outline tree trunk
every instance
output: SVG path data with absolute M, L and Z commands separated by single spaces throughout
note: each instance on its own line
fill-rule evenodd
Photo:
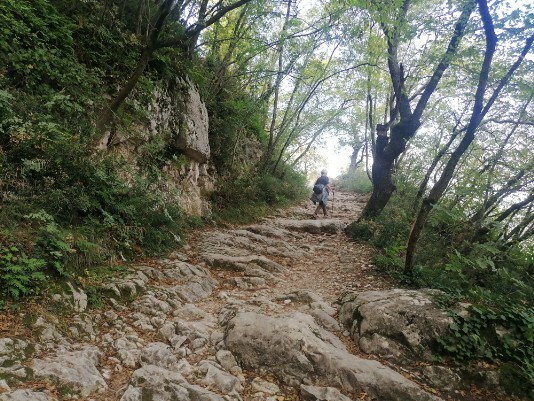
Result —
M 418 209 L 420 201 L 425 193 L 428 183 L 433 172 L 435 168 L 448 150 L 458 135 L 460 131 L 455 129 L 453 133 L 450 137 L 448 141 L 439 151 L 434 158 L 425 175 L 420 185 L 413 204 L 413 208 L 414 212 Z
M 432 207 L 439 201 L 450 182 L 459 160 L 474 139 L 475 133 L 483 118 L 487 113 L 502 90 L 519 67 L 532 46 L 534 39 L 534 35 L 529 37 L 520 55 L 501 80 L 483 107 L 483 102 L 493 55 L 496 47 L 497 38 L 494 32 L 493 22 L 489 12 L 486 0 L 479 0 L 479 9 L 484 28 L 486 39 L 486 50 L 479 78 L 472 114 L 464 137 L 452 155 L 445 167 L 438 181 L 425 200 L 412 227 L 407 245 L 404 273 L 408 275 L 412 274 L 417 243 Z
M 283 79 L 283 55 L 285 36 L 288 26 L 291 8 L 292 0 L 287 0 L 287 6 L 286 13 L 282 29 L 280 41 L 277 48 L 277 74 L 274 86 L 274 95 L 273 110 L 269 130 L 269 141 L 264 157 L 263 169 L 265 169 L 269 163 L 274 151 L 275 133 L 275 129 L 278 110 L 278 102 L 281 83 Z
M 484 96 L 486 90 L 489 73 L 496 46 L 497 39 L 494 32 L 493 23 L 487 5 L 486 0 L 479 0 L 479 8 L 481 17 L 483 22 L 486 41 L 486 48 L 480 74 L 472 112 L 466 132 L 459 145 L 451 155 L 439 179 L 423 202 L 416 219 L 412 226 L 407 244 L 404 273 L 410 276 L 413 272 L 416 248 L 417 244 L 430 212 L 432 208 L 441 198 L 448 186 L 453 176 L 457 165 L 461 158 L 475 138 L 475 133 L 482 117 Z
M 396 188 L 392 180 L 392 175 L 394 158 L 389 155 L 384 154 L 385 148 L 389 143 L 389 139 L 387 135 L 387 126 L 382 124 L 377 124 L 376 128 L 377 132 L 375 155 L 372 167 L 372 172 L 373 192 L 362 213 L 363 219 L 376 217 L 385 207 Z
M 128 96 L 135 87 L 139 79 L 144 72 L 154 52 L 160 48 L 182 46 L 186 44 L 196 43 L 195 39 L 201 31 L 210 26 L 219 20 L 227 13 L 238 7 L 251 1 L 252 0 L 239 0 L 229 5 L 223 7 L 215 14 L 205 21 L 206 14 L 207 0 L 203 1 L 199 16 L 202 20 L 185 29 L 185 32 L 173 39 L 160 42 L 159 37 L 163 29 L 168 16 L 177 4 L 175 0 L 164 0 L 159 6 L 156 14 L 150 23 L 150 31 L 147 37 L 147 44 L 135 69 L 125 85 L 112 100 L 109 105 L 102 110 L 96 125 L 97 131 L 103 134 L 107 127 L 111 122 L 115 114 Z
M 125 100 L 133 89 L 144 72 L 152 55 L 153 51 L 148 48 L 144 50 L 136 68 L 127 82 L 108 106 L 101 113 L 101 115 L 96 125 L 98 132 L 104 132 L 107 127 L 111 122 L 116 113 Z M 109 143 L 111 139 L 111 136 L 107 142 Z
M 395 159 L 404 152 L 407 141 L 413 137 L 420 125 L 420 119 L 426 107 L 431 96 L 436 89 L 445 71 L 449 67 L 452 57 L 456 53 L 470 16 L 476 5 L 476 1 L 472 0 L 466 3 L 455 25 L 454 31 L 447 48 L 440 61 L 436 66 L 432 75 L 425 87 L 413 112 L 410 103 L 405 86 L 405 78 L 402 65 L 398 60 L 398 49 L 400 41 L 400 25 L 405 19 L 409 4 L 409 0 L 404 0 L 398 20 L 399 26 L 389 29 L 386 25 L 381 25 L 387 38 L 388 52 L 388 67 L 393 90 L 395 97 L 395 104 L 390 113 L 390 124 L 394 121 L 398 114 L 400 121 L 392 126 L 390 141 L 385 135 L 378 144 L 378 136 L 376 146 L 377 150 L 372 170 L 373 192 L 362 213 L 362 218 L 373 218 L 379 214 L 389 201 L 395 189 L 392 178 Z

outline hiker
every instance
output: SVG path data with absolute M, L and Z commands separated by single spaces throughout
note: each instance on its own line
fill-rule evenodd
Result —
M 330 192 L 330 191 L 334 192 L 329 185 L 329 179 L 327 175 L 327 172 L 324 168 L 321 172 L 321 176 L 317 179 L 314 185 L 311 199 L 314 204 L 318 204 L 314 213 L 314 218 L 319 218 L 318 214 L 321 209 L 323 210 L 324 217 L 327 217 L 327 210 L 326 206 Z

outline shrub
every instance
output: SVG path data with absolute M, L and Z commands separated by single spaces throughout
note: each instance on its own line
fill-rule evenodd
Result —
M 274 207 L 284 206 L 292 202 L 303 199 L 307 194 L 304 176 L 295 172 L 287 171 L 283 179 L 266 173 L 260 174 L 244 174 L 234 182 L 222 181 L 219 185 L 218 189 L 213 195 L 215 219 L 243 223 L 249 223 L 264 215 Z
M 469 315 L 465 316 L 450 312 L 454 322 L 451 326 L 452 335 L 438 339 L 442 353 L 449 356 L 459 363 L 464 363 L 474 359 L 483 359 L 494 363 L 498 361 L 505 362 L 501 370 L 501 375 L 506 379 L 503 383 L 509 383 L 512 376 L 520 376 L 520 380 L 514 379 L 515 386 L 508 386 L 507 390 L 513 394 L 532 397 L 534 393 L 534 351 L 532 344 L 534 337 L 534 313 L 532 309 L 525 306 L 512 303 L 505 299 L 500 299 L 500 303 L 495 305 L 481 304 L 468 308 Z
M 360 194 L 366 194 L 372 192 L 372 184 L 368 177 L 366 172 L 363 169 L 359 168 L 353 171 L 349 171 L 345 172 L 336 178 L 336 187 L 341 190 L 353 192 Z
M 17 300 L 23 295 L 27 295 L 36 292 L 40 285 L 44 283 L 46 279 L 43 270 L 46 264 L 45 260 L 29 257 L 14 244 L 10 234 L 4 230 L 0 234 L 0 291 L 5 295 Z

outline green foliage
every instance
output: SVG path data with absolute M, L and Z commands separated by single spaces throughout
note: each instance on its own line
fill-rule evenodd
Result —
M 304 199 L 307 194 L 304 176 L 292 171 L 288 170 L 283 179 L 266 173 L 260 174 L 244 174 L 233 182 L 229 181 L 221 182 L 213 196 L 215 219 L 224 220 L 239 223 L 249 223 L 271 211 L 275 207 L 287 206 L 291 202 Z
M 511 303 L 503 298 L 498 305 L 484 305 L 470 306 L 468 316 L 460 315 L 454 312 L 450 312 L 454 322 L 450 327 L 452 335 L 438 339 L 438 341 L 443 353 L 450 356 L 456 361 L 462 363 L 474 359 L 484 359 L 494 363 L 498 361 L 505 363 L 502 373 L 509 376 L 512 370 L 522 378 L 513 382 L 522 382 L 522 386 L 516 386 L 508 388 L 512 393 L 522 396 L 534 396 L 534 350 L 532 346 L 534 339 L 534 311 L 526 306 Z
M 375 226 L 372 221 L 367 221 L 356 221 L 348 225 L 345 229 L 345 233 L 352 239 L 356 241 L 360 241 L 365 242 L 370 241 L 373 237 L 375 229 Z
M 239 156 L 243 151 L 242 144 L 251 142 L 246 138 L 253 138 L 258 144 L 266 142 L 266 135 L 263 125 L 263 116 L 266 108 L 264 103 L 255 99 L 243 90 L 238 80 L 223 70 L 220 63 L 211 59 L 206 65 L 197 65 L 187 72 L 198 86 L 203 99 L 209 112 L 209 137 L 211 153 L 211 157 L 217 170 L 226 175 L 240 175 Z M 245 160 L 251 169 L 258 160 Z
M 84 290 L 87 296 L 88 307 L 92 309 L 98 309 L 104 306 L 104 303 L 102 297 L 101 288 L 98 286 L 85 286 Z
M 534 388 L 533 353 L 531 345 L 534 338 L 534 320 L 532 301 L 534 297 L 532 268 L 533 250 L 527 246 L 505 244 L 499 235 L 498 227 L 491 228 L 479 241 L 472 241 L 478 229 L 467 223 L 465 214 L 461 211 L 440 206 L 434 208 L 419 245 L 416 265 L 412 276 L 408 278 L 403 275 L 405 245 L 408 237 L 411 221 L 409 212 L 411 201 L 410 197 L 395 198 L 375 221 L 362 221 L 353 225 L 352 234 L 362 239 L 366 239 L 378 249 L 374 261 L 379 271 L 415 286 L 425 288 L 438 288 L 447 294 L 437 302 L 448 309 L 458 301 L 466 301 L 474 303 L 466 317 L 451 311 L 454 322 L 451 335 L 440 339 L 441 353 L 460 364 L 467 364 L 474 360 L 484 359 L 503 367 L 501 371 L 503 377 L 516 377 L 509 389 L 513 394 L 531 396 Z
M 360 194 L 366 194 L 372 192 L 372 184 L 368 177 L 366 172 L 362 169 L 357 169 L 353 171 L 348 171 L 342 174 L 336 178 L 336 188 L 346 191 L 353 192 Z
M 67 261 L 70 253 L 75 252 L 67 243 L 66 235 L 62 231 L 54 220 L 54 218 L 43 210 L 36 212 L 23 217 L 40 224 L 37 235 L 36 243 L 37 253 L 43 260 L 47 261 L 47 265 L 50 270 L 60 275 L 66 275 L 65 264 Z
M 1 238 L 0 245 L 0 290 L 3 294 L 16 300 L 25 295 L 35 292 L 38 287 L 45 282 L 46 277 L 42 270 L 46 264 L 44 260 L 29 257 L 16 246 L 10 243 L 10 236 L 5 232 L 0 233 Z

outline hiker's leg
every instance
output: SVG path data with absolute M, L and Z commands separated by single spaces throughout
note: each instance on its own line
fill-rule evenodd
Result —
M 325 204 L 323 203 L 322 202 L 322 207 L 323 213 L 326 218 L 327 215 L 327 209 Z
M 317 218 L 319 211 L 320 211 L 322 207 L 321 204 L 323 202 L 320 202 L 316 208 L 314 214 Z

